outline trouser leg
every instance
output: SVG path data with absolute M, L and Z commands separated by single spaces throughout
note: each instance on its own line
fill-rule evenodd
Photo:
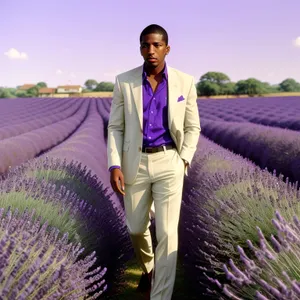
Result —
M 133 185 L 125 185 L 125 192 L 124 201 L 127 226 L 135 253 L 138 261 L 143 271 L 148 273 L 154 268 L 154 256 L 151 235 L 149 228 L 151 223 L 150 222 L 149 215 L 152 202 L 151 189 L 151 183 L 148 174 L 148 166 L 147 155 L 143 154 L 136 180 Z
M 169 151 L 159 153 L 149 157 L 149 173 L 152 180 L 152 194 L 155 210 L 156 235 L 158 243 L 155 253 L 154 279 L 151 294 L 151 300 L 171 300 L 175 281 L 177 260 L 178 240 L 178 225 L 181 205 L 184 174 L 184 163 L 180 157 L 176 150 L 167 150 Z

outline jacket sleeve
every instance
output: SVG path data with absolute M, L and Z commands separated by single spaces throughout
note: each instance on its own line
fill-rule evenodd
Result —
M 108 168 L 115 166 L 122 166 L 122 154 L 124 131 L 124 97 L 122 93 L 118 75 L 116 78 L 113 92 L 113 96 L 110 113 L 108 125 L 107 151 L 108 163 Z
M 200 118 L 198 110 L 197 99 L 197 95 L 196 88 L 194 82 L 194 78 L 192 77 L 189 93 L 187 99 L 185 115 L 184 120 L 184 129 L 183 127 L 184 134 L 183 143 L 180 155 L 182 159 L 186 160 L 191 167 L 191 163 L 196 150 L 201 130 L 200 123 Z

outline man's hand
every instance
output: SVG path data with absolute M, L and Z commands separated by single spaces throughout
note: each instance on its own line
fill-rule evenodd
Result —
M 111 169 L 110 181 L 112 188 L 115 192 L 121 194 L 121 195 L 125 195 L 125 191 L 124 178 L 123 174 L 121 170 L 117 168 L 116 168 L 112 170 Z
M 185 168 L 189 166 L 189 163 L 184 159 L 182 159 L 184 163 Z

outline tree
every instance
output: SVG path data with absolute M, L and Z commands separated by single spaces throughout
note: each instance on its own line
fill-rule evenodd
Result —
M 37 86 L 36 86 L 29 88 L 26 92 L 27 96 L 30 97 L 37 97 L 39 93 L 39 87 Z
M 226 83 L 222 85 L 221 86 L 221 90 L 220 94 L 225 95 L 231 95 L 235 94 L 235 83 L 233 82 L 229 82 L 227 83 Z
M 263 87 L 265 91 L 265 93 L 276 93 L 280 92 L 279 87 L 279 85 L 271 85 L 270 83 L 266 82 L 262 82 Z
M 39 88 L 47 87 L 47 84 L 44 82 L 40 82 L 35 85 Z
M 247 86 L 247 84 L 245 80 L 239 80 L 236 84 L 235 88 L 235 92 L 237 95 L 246 94 L 248 93 Z
M 16 92 L 16 96 L 20 98 L 25 98 L 29 97 L 26 91 L 22 90 L 17 90 Z
M 236 94 L 246 94 L 250 96 L 261 95 L 265 92 L 264 86 L 262 82 L 254 78 L 249 78 L 246 80 L 241 80 L 236 83 L 236 91 L 235 89 Z
M 288 78 L 284 80 L 279 84 L 280 91 L 287 92 L 299 92 L 300 90 L 300 84 L 298 82 L 291 78 Z
M 11 94 L 11 95 L 15 96 L 16 94 L 17 89 L 15 88 L 7 88 L 7 89 Z
M 98 83 L 98 84 L 94 90 L 95 91 L 113 91 L 114 85 L 113 83 L 109 82 L 102 82 Z
M 230 82 L 230 78 L 225 74 L 221 72 L 208 72 L 206 73 L 200 77 L 200 82 L 208 81 L 209 82 L 215 83 L 219 85 L 222 85 Z
M 13 98 L 13 96 L 9 90 L 9 89 L 4 88 L 0 88 L 0 98 Z
M 97 81 L 93 79 L 90 79 L 88 80 L 84 83 L 85 87 L 89 90 L 93 90 L 97 87 L 98 83 Z
M 202 81 L 204 82 L 199 82 L 197 85 L 197 91 L 198 95 L 203 96 L 211 96 L 218 95 L 220 92 L 220 86 L 216 83 L 208 81 Z
M 223 93 L 228 94 L 228 93 L 232 86 L 228 85 L 230 84 L 230 79 L 226 74 L 219 72 L 208 72 L 201 76 L 199 81 L 196 86 L 198 95 L 205 96 L 209 96 L 223 94 Z

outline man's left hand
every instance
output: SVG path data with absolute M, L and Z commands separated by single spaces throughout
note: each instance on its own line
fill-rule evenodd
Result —
M 189 164 L 184 158 L 183 160 L 185 167 L 186 168 L 187 168 Z

